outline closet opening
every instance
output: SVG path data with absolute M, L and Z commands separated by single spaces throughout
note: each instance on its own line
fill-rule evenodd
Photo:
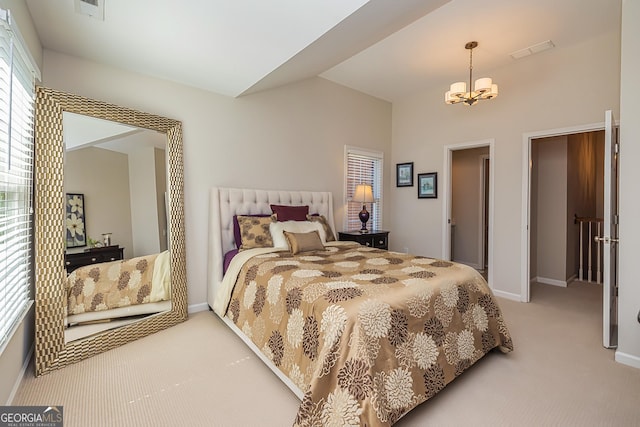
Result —
M 491 263 L 492 259 L 493 209 L 493 164 L 491 160 L 493 153 L 493 140 L 480 141 L 453 145 L 445 147 L 444 207 L 445 211 L 443 254 L 447 259 L 470 266 L 479 271 L 491 286 L 492 282 L 492 272 Z

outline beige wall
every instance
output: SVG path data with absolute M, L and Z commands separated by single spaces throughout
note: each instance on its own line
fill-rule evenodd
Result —
M 391 107 L 388 103 L 318 78 L 236 99 L 144 76 L 45 50 L 44 55 L 44 85 L 50 87 L 183 121 L 188 298 L 189 305 L 206 304 L 207 245 L 209 188 L 213 186 L 321 190 L 333 192 L 337 228 L 342 227 L 344 144 L 384 151 L 385 155 L 384 194 L 389 194 L 390 173 Z M 386 203 L 384 217 L 388 219 L 391 203 Z
M 494 100 L 483 102 L 470 108 L 444 104 L 442 98 L 446 85 L 419 92 L 393 104 L 393 140 L 392 163 L 413 160 L 416 170 L 431 170 L 443 172 L 444 145 L 489 139 L 495 139 L 494 172 L 494 200 L 495 206 L 493 242 L 494 267 L 492 285 L 498 295 L 520 300 L 522 261 L 521 247 L 522 199 L 522 149 L 523 133 L 603 122 L 605 109 L 618 110 L 619 97 L 618 76 L 620 36 L 618 32 L 610 32 L 570 47 L 559 46 L 551 50 L 516 61 L 506 68 L 484 71 L 500 85 L 500 96 Z M 390 195 L 392 206 L 402 206 L 402 215 L 395 209 L 389 226 L 395 238 L 390 240 L 392 249 L 410 248 L 415 254 L 442 257 L 442 197 L 430 204 L 420 203 L 412 193 L 392 188 Z M 431 224 L 418 233 L 412 225 L 417 223 Z M 581 96 L 564 96 L 560 94 L 579 94 Z
M 87 236 L 95 240 L 102 241 L 102 233 L 112 232 L 112 243 L 125 248 L 125 257 L 129 257 L 132 245 L 132 235 L 130 197 L 129 188 L 129 171 L 127 155 L 113 151 L 94 147 L 68 151 L 65 155 L 64 188 L 66 193 L 79 193 L 84 195 L 85 215 L 85 227 Z M 84 250 L 86 248 L 68 249 L 71 252 Z
M 640 286 L 638 286 L 638 256 L 640 248 L 640 199 L 637 195 L 640 178 L 640 143 L 640 119 L 640 114 L 638 78 L 640 74 L 640 56 L 637 51 L 640 44 L 640 31 L 637 26 L 640 19 L 640 2 L 636 0 L 623 0 L 621 88 L 620 109 L 621 154 L 620 161 L 620 202 L 619 315 L 619 344 L 615 359 L 640 368 L 640 322 L 638 318 L 640 307 Z
M 451 206 L 452 218 L 455 222 L 455 229 L 453 246 L 454 250 L 453 255 L 455 261 L 470 265 L 475 268 L 482 268 L 481 235 L 481 208 L 482 166 L 481 159 L 483 155 L 489 156 L 489 146 L 470 149 L 453 151 L 451 172 L 452 178 L 452 202 Z
M 537 208 L 535 212 L 537 219 L 537 235 L 531 237 L 537 240 L 537 280 L 543 283 L 560 284 L 566 284 L 567 242 L 567 136 L 539 139 L 534 142 L 537 147 L 537 157 L 533 160 L 534 166 L 537 170 Z

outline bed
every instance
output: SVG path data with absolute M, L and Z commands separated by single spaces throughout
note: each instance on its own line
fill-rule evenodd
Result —
M 171 309 L 170 255 L 168 251 L 122 260 L 88 265 L 76 269 L 67 276 L 65 287 L 66 292 L 65 343 L 74 340 L 136 321 L 142 316 L 165 311 Z
M 470 267 L 450 262 L 361 246 L 355 243 L 335 241 L 332 194 L 327 192 L 277 191 L 225 188 L 212 188 L 210 196 L 208 303 L 214 311 L 273 371 L 302 401 L 293 423 L 300 426 L 331 425 L 392 425 L 410 410 L 433 396 L 487 353 L 495 348 L 507 354 L 513 349 L 511 338 L 498 305 L 482 276 Z M 262 229 L 269 229 L 272 243 L 246 247 L 225 263 L 225 254 L 236 250 L 238 220 L 247 221 L 248 216 L 255 226 L 244 228 L 239 242 L 244 246 L 246 236 L 256 239 Z M 290 221 L 272 216 L 272 205 L 308 207 L 307 219 L 289 230 Z M 330 237 L 327 226 L 334 234 Z

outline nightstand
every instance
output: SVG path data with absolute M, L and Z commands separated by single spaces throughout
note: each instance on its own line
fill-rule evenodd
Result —
M 375 248 L 388 250 L 388 237 L 389 231 L 376 230 L 372 230 L 367 233 L 361 233 L 358 229 L 353 231 L 346 231 L 338 232 L 338 239 L 341 241 L 354 241 L 366 246 Z

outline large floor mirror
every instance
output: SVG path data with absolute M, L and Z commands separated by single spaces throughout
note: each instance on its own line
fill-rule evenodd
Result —
M 182 130 L 178 121 L 38 86 L 36 95 L 35 146 L 35 271 L 36 337 L 35 374 L 40 375 L 169 327 L 187 319 L 187 301 L 184 222 Z

